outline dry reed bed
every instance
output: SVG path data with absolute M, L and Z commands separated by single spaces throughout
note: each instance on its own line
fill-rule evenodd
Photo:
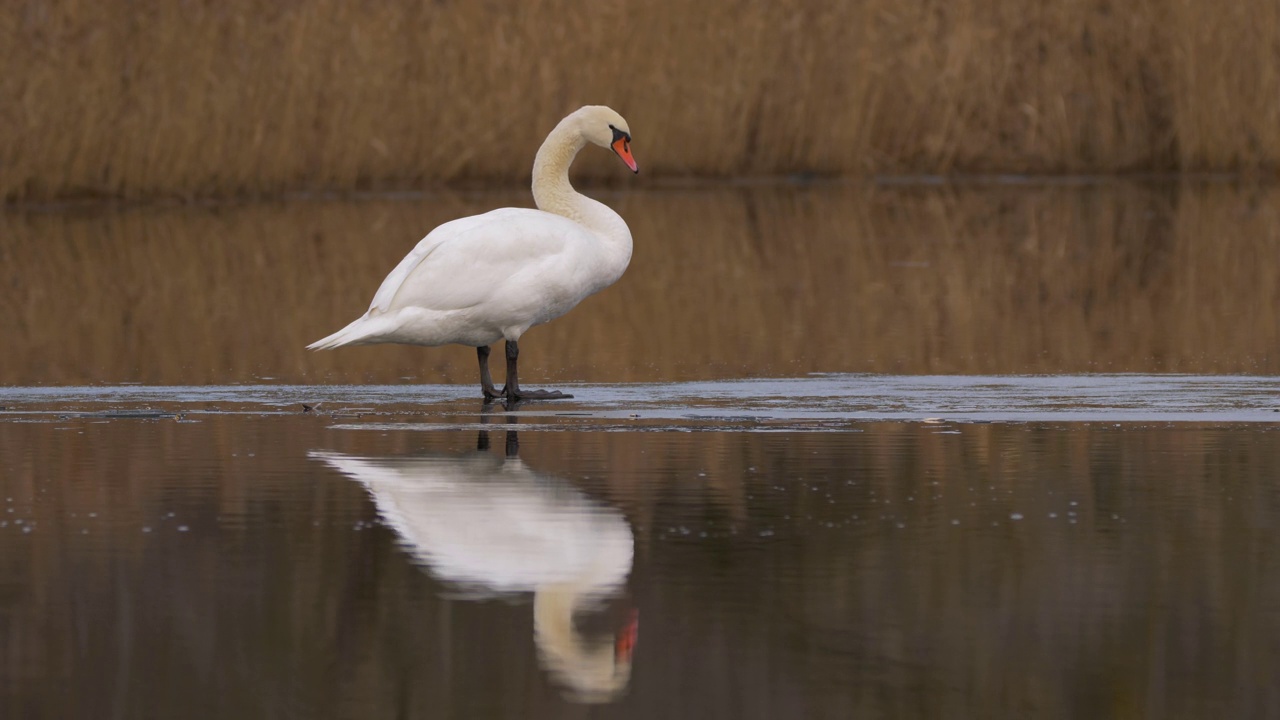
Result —
M 1264 433 L 1195 426 L 1122 432 L 1100 425 L 1042 429 L 1018 425 L 958 426 L 959 435 L 940 435 L 937 427 L 885 422 L 836 442 L 819 436 L 724 434 L 694 445 L 653 434 L 523 434 L 521 457 L 533 469 L 583 485 L 627 514 L 640 537 L 631 597 L 643 612 L 642 647 L 659 648 L 663 661 L 645 660 L 648 682 L 670 687 L 692 668 L 735 659 L 732 680 L 699 688 L 702 694 L 798 714 L 787 698 L 801 696 L 833 717 L 851 697 L 871 716 L 898 715 L 900 697 L 930 715 L 997 716 L 1010 707 L 1066 708 L 1084 694 L 1167 717 L 1197 716 L 1242 674 L 1262 679 L 1231 695 L 1233 717 L 1276 702 L 1275 614 L 1265 604 L 1279 589 L 1266 563 L 1276 528 L 1261 519 L 1274 514 L 1277 445 Z M 299 483 L 298 464 L 316 447 L 379 457 L 463 450 L 475 443 L 471 434 L 334 432 L 323 419 L 300 415 L 262 420 L 212 416 L 197 424 L 119 422 L 86 426 L 84 435 L 16 424 L 0 436 L 0 457 L 51 461 L 10 463 L 13 504 L 38 523 L 20 552 L 0 556 L 0 567 L 20 591 L 8 620 L 9 698 L 37 692 L 39 677 L 74 684 L 77 693 L 45 693 L 61 703 L 168 710 L 215 691 L 222 709 L 344 707 L 358 697 L 365 718 L 429 714 L 472 693 L 473 674 L 443 671 L 498 656 L 533 657 L 528 619 L 495 625 L 497 605 L 451 601 L 407 561 L 388 530 L 353 532 L 351 526 L 375 512 L 362 487 L 316 464 L 315 476 Z M 518 705 L 511 717 L 555 702 L 540 678 L 487 673 L 488 693 Z M 872 519 L 860 527 L 826 528 L 873 493 L 907 525 L 888 531 Z M 658 532 L 679 524 L 736 529 L 737 533 L 689 543 L 657 539 Z M 193 528 L 190 542 L 176 543 L 156 518 L 175 508 Z M 635 697 L 648 718 L 679 715 L 659 693 Z M 122 695 L 116 672 L 157 680 L 158 688 Z M 1023 525 L 971 526 L 969 520 L 1005 520 L 1013 509 L 1027 514 Z M 123 650 L 110 629 L 131 623 L 130 644 Z M 81 547 L 71 531 L 91 521 L 94 534 Z M 1080 523 L 1068 525 L 1063 506 L 1074 498 Z M 409 667 L 417 692 L 396 692 Z M 976 497 L 969 485 L 978 479 L 995 488 Z M 755 498 L 736 510 L 725 493 Z M 94 551 L 104 532 L 111 537 L 111 553 Z M 1185 499 L 1153 507 L 1151 496 Z M 157 521 L 154 536 L 136 529 Z M 63 706 L 57 716 L 85 715 Z
M 1145 0 L 1129 3 L 999 3 L 988 0 L 715 2 L 572 3 L 565 0 L 483 3 L 228 0 L 220 3 L 33 1 L 0 16 L 0 198 L 13 201 L 88 194 L 125 197 L 272 194 L 283 190 L 381 188 L 470 181 L 514 182 L 527 177 L 534 149 L 560 115 L 583 103 L 609 103 L 630 117 L 644 174 L 727 177 L 784 173 L 941 173 L 984 172 L 1267 171 L 1280 166 L 1280 6 L 1269 0 L 1245 0 L 1226 7 L 1207 1 Z M 614 178 L 619 172 L 602 154 L 583 163 L 585 176 Z
M 817 371 L 928 373 L 1085 372 L 1089 371 L 1280 373 L 1280 268 L 1271 259 L 1280 254 L 1280 190 L 1221 186 L 1155 187 L 1120 185 L 1091 188 L 868 190 L 853 187 L 628 194 L 611 198 L 632 226 L 637 241 L 632 265 L 619 284 L 527 336 L 525 361 L 530 381 L 622 382 L 800 374 Z M 0 218 L 0 334 L 22 350 L 0 367 L 0 384 L 67 384 L 135 381 L 155 384 L 228 383 L 271 377 L 284 382 L 474 382 L 474 353 L 464 348 L 369 347 L 310 354 L 301 348 L 362 313 L 383 276 L 429 227 L 448 218 L 521 200 L 516 196 L 480 195 L 415 202 L 307 203 L 79 214 L 8 213 Z

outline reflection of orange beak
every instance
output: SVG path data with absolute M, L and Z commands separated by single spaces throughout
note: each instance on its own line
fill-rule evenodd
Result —
M 638 173 L 638 166 L 629 149 L 629 140 L 625 137 L 619 137 L 613 142 L 611 147 L 634 173 Z
M 631 662 L 638 636 L 638 610 L 632 609 L 629 619 L 625 627 L 617 635 L 615 658 L 617 662 Z

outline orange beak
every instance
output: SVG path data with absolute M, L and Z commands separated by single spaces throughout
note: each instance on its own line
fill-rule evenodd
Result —
M 638 610 L 634 609 L 630 612 L 627 625 L 617 634 L 615 659 L 620 662 L 631 662 L 638 636 Z
M 611 146 L 615 152 L 634 173 L 638 173 L 638 166 L 629 149 L 629 138 L 622 136 L 615 139 Z

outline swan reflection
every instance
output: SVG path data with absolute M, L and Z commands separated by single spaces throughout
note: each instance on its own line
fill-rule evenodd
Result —
M 624 627 L 611 639 L 588 636 L 578 631 L 573 620 L 621 593 L 633 562 L 633 535 L 621 512 L 593 500 L 562 479 L 532 470 L 518 458 L 515 432 L 508 432 L 506 458 L 483 451 L 466 455 L 369 458 L 326 452 L 310 453 L 368 488 L 383 519 L 400 537 L 408 551 L 437 578 L 481 596 L 533 592 L 534 639 L 542 665 L 577 701 L 604 702 L 616 697 L 629 683 L 637 626 L 636 612 L 632 610 Z M 481 432 L 480 448 L 487 448 L 487 433 Z

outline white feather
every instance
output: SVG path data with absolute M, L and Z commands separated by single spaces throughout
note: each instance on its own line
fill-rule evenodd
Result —
M 501 339 L 516 340 L 531 327 L 559 318 L 587 297 L 615 282 L 624 273 L 631 256 L 632 238 L 624 221 L 611 209 L 574 191 L 567 178 L 567 168 L 585 142 L 608 145 L 612 127 L 625 128 L 625 122 L 609 108 L 586 107 L 569 116 L 554 129 L 538 152 L 532 188 L 540 210 L 505 208 L 448 222 L 434 229 L 396 266 L 379 287 L 367 312 L 339 331 L 308 346 L 311 350 L 387 342 L 433 346 L 449 344 L 488 345 Z

